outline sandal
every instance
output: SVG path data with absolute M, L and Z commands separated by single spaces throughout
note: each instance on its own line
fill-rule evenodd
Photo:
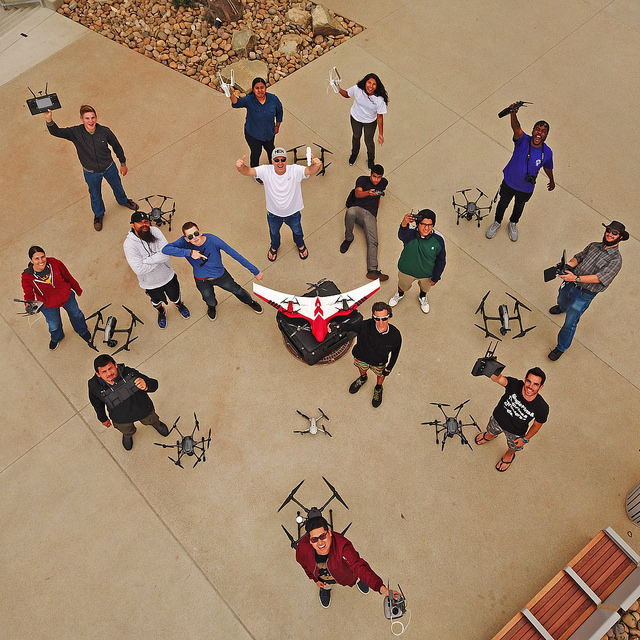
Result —
M 268 259 L 270 262 L 274 262 L 276 260 L 277 256 L 277 250 L 273 250 L 272 247 L 269 247 L 268 254 Z
M 503 456 L 500 461 L 496 464 L 496 470 L 500 472 L 504 472 L 508 469 L 515 458 L 515 452 L 513 458 L 509 461 L 505 461 Z M 502 468 L 501 469 L 501 465 L 506 465 Z
M 495 438 L 488 439 L 486 436 L 486 432 L 482 432 L 482 433 L 476 435 L 475 439 L 475 443 L 478 445 L 482 445 L 494 439 Z
M 306 245 L 302 247 L 304 248 L 298 248 L 299 256 L 302 260 L 306 260 L 308 257 L 308 250 L 306 246 Z

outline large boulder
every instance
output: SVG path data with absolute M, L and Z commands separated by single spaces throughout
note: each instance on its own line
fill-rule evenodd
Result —
M 222 76 L 226 78 L 230 77 L 231 70 L 234 70 L 235 87 L 239 90 L 246 94 L 251 91 L 252 83 L 253 79 L 257 77 L 268 78 L 268 67 L 266 63 L 262 61 L 253 61 L 244 59 L 225 67 L 224 70 L 220 70 Z
M 233 32 L 232 39 L 232 49 L 235 50 L 238 56 L 242 56 L 247 57 L 251 51 L 254 51 L 258 40 L 256 34 L 249 29 L 243 28 Z
M 299 7 L 292 7 L 286 14 L 286 19 L 290 22 L 305 29 L 306 29 L 311 21 L 311 14 L 307 11 Z
M 347 35 L 348 31 L 340 24 L 328 9 L 319 4 L 314 6 L 311 13 L 312 21 L 312 28 L 314 36 L 320 35 L 323 36 L 334 36 Z

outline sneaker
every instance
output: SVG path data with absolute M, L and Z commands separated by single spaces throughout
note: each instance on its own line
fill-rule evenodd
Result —
M 133 440 L 131 436 L 127 436 L 123 435 L 122 438 L 122 443 L 125 450 L 130 451 L 132 448 L 133 444 Z
M 501 223 L 494 221 L 487 230 L 486 233 L 486 238 L 491 239 L 495 236 L 497 232 L 501 225 Z
M 511 241 L 516 242 L 518 239 L 518 231 L 516 223 L 510 222 L 509 222 L 508 226 L 508 230 L 509 236 Z
M 81 337 L 85 342 L 90 343 L 91 339 L 91 333 L 90 331 L 86 331 L 85 333 L 81 335 Z
M 426 314 L 430 312 L 430 306 L 426 295 L 419 297 L 419 300 L 422 312 Z
M 166 315 L 166 311 L 165 306 L 161 305 L 157 308 L 158 314 L 158 318 L 157 322 L 160 329 L 165 329 L 167 325 Z
M 56 350 L 59 344 L 58 342 L 51 340 L 49 344 L 49 350 L 53 351 Z
M 128 199 L 126 203 L 122 206 L 124 206 L 134 211 L 136 211 L 139 209 L 139 205 L 131 199 Z
M 190 318 L 190 314 L 189 310 L 184 303 L 181 302 L 176 304 L 175 305 L 177 309 L 180 313 L 183 318 L 186 319 Z
M 385 274 L 378 270 L 372 270 L 367 273 L 366 276 L 368 279 L 373 280 L 378 279 L 382 282 L 389 280 L 389 276 Z
M 389 306 L 394 307 L 401 301 L 404 296 L 404 293 L 399 292 L 395 292 L 397 293 L 389 300 Z
M 552 361 L 556 361 L 565 353 L 558 348 L 556 347 L 548 354 L 548 358 Z
M 375 165 L 375 160 L 371 159 L 369 159 L 367 165 L 368 163 L 368 166 L 369 170 L 373 170 L 373 168 Z
M 319 596 L 322 607 L 326 609 L 330 606 L 331 595 L 331 591 L 326 589 L 319 589 Z
M 555 305 L 549 309 L 549 313 L 553 315 L 557 315 L 563 313 L 563 312 L 559 305 Z
M 262 314 L 263 313 L 263 309 L 261 305 L 256 301 L 252 300 L 250 304 L 248 305 L 254 312 L 258 314 Z
M 264 184 L 262 180 L 261 178 L 260 180 L 260 178 L 256 176 L 255 179 L 254 177 L 256 183 L 261 184 L 261 185 Z
M 365 595 L 368 594 L 369 590 L 370 590 L 369 586 L 364 583 L 363 581 L 359 580 L 357 582 L 357 587 L 360 592 Z
M 347 252 L 352 242 L 352 240 L 345 240 L 341 243 L 340 248 L 340 253 L 343 254 Z
M 154 425 L 155 430 L 162 436 L 165 437 L 169 435 L 169 430 L 166 424 L 160 421 L 158 425 L 156 426 Z
M 366 377 L 360 377 L 354 381 L 350 386 L 349 388 L 349 392 L 350 394 L 354 394 L 358 392 L 361 387 L 366 383 L 368 378 Z
M 372 401 L 372 406 L 377 409 L 382 403 L 382 398 L 383 390 L 382 386 L 376 385 L 374 389 Z
M 100 231 L 101 231 L 103 226 L 103 222 L 102 220 L 103 216 L 97 217 L 97 215 L 94 219 L 93 225 L 95 230 L 99 232 Z
M 352 166 L 354 165 L 357 158 L 357 156 L 355 155 L 351 155 L 349 159 L 349 165 Z
M 207 313 L 209 320 L 213 322 L 216 318 L 216 308 L 214 307 L 208 307 Z

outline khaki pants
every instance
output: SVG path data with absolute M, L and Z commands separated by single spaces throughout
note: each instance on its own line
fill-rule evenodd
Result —
M 422 278 L 418 278 L 399 272 L 398 275 L 398 289 L 406 293 L 411 287 L 413 283 L 417 280 L 419 285 L 420 291 L 424 293 L 428 293 L 431 287 L 431 281 L 430 277 Z
M 136 427 L 135 427 L 133 422 L 129 423 L 115 423 L 114 421 L 113 426 L 121 432 L 124 436 L 128 436 L 130 437 L 134 435 L 136 431 Z M 157 429 L 160 423 L 159 415 L 154 411 L 144 418 L 139 421 L 143 424 L 152 426 Z

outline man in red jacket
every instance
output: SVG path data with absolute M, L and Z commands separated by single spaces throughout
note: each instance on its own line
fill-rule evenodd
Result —
M 381 579 L 359 555 L 349 540 L 339 533 L 331 531 L 325 517 L 317 517 L 308 519 L 305 525 L 306 535 L 301 538 L 296 548 L 296 560 L 302 566 L 309 578 L 320 587 L 319 597 L 323 608 L 329 608 L 332 585 L 337 584 L 352 587 L 356 584 L 361 593 L 367 594 L 370 588 L 387 597 L 390 592 Z

